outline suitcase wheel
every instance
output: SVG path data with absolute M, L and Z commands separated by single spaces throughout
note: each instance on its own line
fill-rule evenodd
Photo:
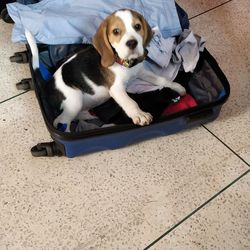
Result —
M 42 147 L 38 147 L 38 146 L 38 145 L 31 148 L 31 152 L 32 156 L 37 157 L 46 156 L 48 155 L 47 152 L 46 148 Z
M 35 146 L 31 148 L 31 152 L 32 156 L 36 157 L 47 156 L 51 156 L 49 157 L 56 156 L 60 156 L 64 155 L 61 148 L 60 148 L 56 142 L 52 141 L 53 142 L 44 143 L 40 143 Z
M 24 52 L 18 52 L 14 53 L 14 55 L 10 57 L 10 61 L 12 62 L 21 63 L 27 63 L 28 61 L 28 55 L 27 51 L 22 51 Z
M 11 17 L 10 17 L 6 8 L 4 8 L 1 12 L 1 14 L 0 15 L 4 22 L 9 23 L 14 23 L 14 22 Z
M 22 79 L 21 81 L 16 84 L 16 88 L 19 90 L 32 90 L 34 89 L 33 82 L 31 78 L 25 78 L 27 79 Z

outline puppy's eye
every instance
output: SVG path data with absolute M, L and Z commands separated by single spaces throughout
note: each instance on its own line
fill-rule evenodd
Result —
M 141 29 L 141 25 L 139 24 L 135 24 L 134 28 L 136 31 L 140 31 Z
M 112 30 L 114 31 L 112 31 L 114 35 L 119 35 L 121 33 L 120 29 L 116 28 L 114 29 Z

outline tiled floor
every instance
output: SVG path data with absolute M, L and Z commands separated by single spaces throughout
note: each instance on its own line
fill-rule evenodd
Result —
M 223 107 L 220 117 L 212 123 L 173 135 L 144 142 L 118 150 L 102 152 L 72 159 L 62 158 L 33 158 L 28 150 L 38 142 L 49 140 L 49 135 L 45 127 L 33 92 L 21 93 L 15 89 L 14 84 L 22 78 L 29 76 L 28 65 L 9 64 L 8 57 L 14 52 L 20 50 L 24 47 L 11 44 L 10 39 L 11 26 L 0 21 L 0 127 L 1 135 L 0 144 L 1 148 L 0 163 L 0 250 L 42 250 L 67 249 L 71 250 L 120 249 L 151 249 L 160 250 L 177 249 L 184 250 L 209 249 L 244 250 L 250 249 L 250 97 L 250 53 L 248 48 L 250 43 L 250 0 L 215 1 L 195 0 L 180 0 L 177 2 L 189 12 L 192 29 L 207 38 L 207 47 L 216 58 L 231 83 L 231 97 Z

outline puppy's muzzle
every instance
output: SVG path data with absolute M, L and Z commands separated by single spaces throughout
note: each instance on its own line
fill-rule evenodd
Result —
M 132 40 L 128 40 L 126 43 L 126 45 L 129 49 L 134 50 L 136 47 L 138 43 L 138 41 L 134 39 L 130 39 Z

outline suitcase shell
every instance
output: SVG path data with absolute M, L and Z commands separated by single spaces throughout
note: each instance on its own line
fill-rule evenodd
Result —
M 210 122 L 217 118 L 221 110 L 222 105 L 226 102 L 230 94 L 230 86 L 228 80 L 211 54 L 205 49 L 203 53 L 203 57 L 209 64 L 223 85 L 225 94 L 220 98 L 217 101 L 185 110 L 160 119 L 154 123 L 144 127 L 140 127 L 133 125 L 119 125 L 112 127 L 103 128 L 77 133 L 67 133 L 61 132 L 54 128 L 46 115 L 44 103 L 41 96 L 41 88 L 43 81 L 33 70 L 29 59 L 29 61 L 32 78 L 31 86 L 29 86 L 35 90 L 36 95 L 45 123 L 53 141 L 46 143 L 39 143 L 31 149 L 32 156 L 52 156 L 56 155 L 61 156 L 73 157 L 102 150 L 119 148 L 144 140 L 155 138 L 159 136 L 164 136 L 176 133 L 179 131 Z M 31 60 L 31 54 L 28 47 L 28 56 Z

